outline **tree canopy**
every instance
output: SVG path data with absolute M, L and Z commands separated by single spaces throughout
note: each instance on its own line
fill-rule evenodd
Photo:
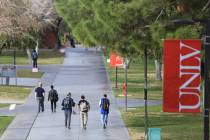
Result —
M 24 43 L 26 46 L 30 46 L 29 43 L 31 42 L 36 43 L 36 42 L 39 38 L 41 32 L 47 28 L 53 26 L 55 26 L 58 15 L 54 8 L 53 4 L 51 0 L 0 0 L 0 23 L 1 21 L 0 28 L 0 48 L 1 50 L 6 43 L 6 46 L 11 46 L 11 44 L 16 44 L 16 46 L 24 46 Z
M 116 50 L 124 56 L 129 57 L 134 57 L 141 54 L 143 48 L 146 47 L 150 50 L 155 58 L 161 58 L 162 39 L 169 38 L 179 38 L 183 39 L 188 38 L 197 38 L 201 37 L 202 31 L 202 27 L 200 24 L 180 26 L 170 24 L 171 21 L 175 19 L 204 19 L 208 18 L 210 10 L 210 5 L 208 0 L 197 1 L 197 0 L 123 0 L 65 0 L 67 1 L 59 0 L 55 0 L 55 4 L 59 14 L 67 21 L 74 37 L 80 42 L 88 46 L 94 46 L 99 45 L 108 47 Z

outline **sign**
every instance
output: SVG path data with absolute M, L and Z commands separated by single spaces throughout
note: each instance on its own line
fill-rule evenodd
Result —
M 123 58 L 122 58 L 116 54 L 115 53 L 111 53 L 110 56 L 110 67 L 123 67 L 124 65 L 124 63 Z
M 32 72 L 38 72 L 39 71 L 38 68 L 32 68 Z
M 9 66 L 3 66 L 1 70 L 1 77 L 16 77 L 16 68 L 17 67 L 13 66 L 7 65 Z
M 200 77 L 201 67 L 201 40 L 165 40 L 164 43 L 164 70 L 163 93 L 163 111 L 166 112 L 183 112 L 194 113 L 201 112 L 200 107 L 201 103 L 200 94 L 201 75 Z

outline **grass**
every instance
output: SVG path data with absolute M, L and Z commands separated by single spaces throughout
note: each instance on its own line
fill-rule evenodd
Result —
M 14 117 L 1 116 L 0 119 L 0 125 L 1 123 L 0 128 L 0 136 L 1 136 L 8 126 L 12 121 L 14 118 Z
M 55 64 L 62 64 L 64 59 L 64 54 L 61 53 L 57 51 L 49 50 L 48 51 L 42 50 L 43 51 L 39 51 L 38 65 L 42 65 Z M 21 51 L 17 51 L 16 54 L 16 64 L 20 65 L 21 64 L 29 64 L 28 58 L 26 52 Z M 0 64 L 13 64 L 13 53 L 11 52 L 3 52 L 0 56 Z
M 17 77 L 22 78 L 41 78 L 43 76 L 44 72 L 33 72 L 30 70 L 17 70 Z
M 131 64 L 129 69 L 128 70 L 128 98 L 141 99 L 143 99 L 144 93 L 144 69 L 143 62 L 139 62 L 139 63 L 136 62 Z M 155 80 L 155 67 L 154 62 L 150 60 L 148 63 L 148 99 L 153 100 L 162 99 L 162 81 Z M 108 71 L 109 77 L 112 83 L 113 91 L 114 95 L 117 97 L 122 97 L 122 88 L 123 82 L 125 79 L 125 73 L 123 68 L 118 68 L 118 88 L 115 88 L 115 68 L 109 68 L 108 64 L 106 62 L 106 66 Z
M 4 103 L 0 103 L 0 108 L 3 108 L 11 106 L 9 105 L 11 104 Z
M 195 114 L 171 113 L 167 113 L 161 112 L 161 106 L 149 106 L 148 109 L 149 115 L 148 113 L 149 119 L 149 127 L 161 128 L 161 131 L 162 139 L 167 140 L 202 140 L 203 138 L 203 127 L 202 125 L 203 121 L 202 114 Z M 121 109 L 122 116 L 129 131 L 132 140 L 143 140 L 144 138 L 144 107 L 140 107 L 135 110 L 131 110 L 127 112 L 122 111 Z
M 162 112 L 162 106 L 148 106 L 148 114 L 149 118 L 148 125 L 150 127 L 161 128 L 162 139 L 167 140 L 202 140 L 203 134 L 203 119 L 202 114 L 194 114 L 172 113 L 166 113 Z M 142 61 L 137 63 L 132 63 L 128 71 L 128 94 L 128 98 L 143 99 L 144 93 L 144 66 Z M 126 112 L 122 109 L 121 110 L 122 117 L 129 131 L 132 140 L 144 140 L 144 107 L 138 107 L 137 109 Z M 153 100 L 162 99 L 162 81 L 155 80 L 155 66 L 153 61 L 149 59 L 148 64 L 148 99 Z M 122 94 L 122 84 L 125 78 L 125 70 L 121 68 L 118 69 L 118 88 L 115 88 L 115 68 L 109 68 L 108 64 L 106 64 L 108 71 L 109 77 L 112 83 L 113 90 L 113 94 L 117 97 Z
M 16 86 L 18 87 L 14 86 L 0 86 L 0 97 L 1 99 L 5 99 L 6 101 L 6 99 L 11 100 L 9 99 L 21 101 L 28 97 L 28 96 L 30 93 L 32 89 L 32 87 Z

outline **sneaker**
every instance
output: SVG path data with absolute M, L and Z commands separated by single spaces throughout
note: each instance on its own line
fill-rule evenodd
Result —
M 103 126 L 103 129 L 106 129 L 105 123 Z
M 68 129 L 71 129 L 70 125 L 69 127 L 68 125 Z

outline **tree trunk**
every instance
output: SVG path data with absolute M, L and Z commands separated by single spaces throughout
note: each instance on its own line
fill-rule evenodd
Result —
M 161 72 L 162 68 L 160 61 L 156 60 L 155 61 L 156 75 L 156 80 L 162 80 L 162 76 Z
M 35 49 L 38 55 L 39 52 L 39 42 L 37 38 L 36 45 Z
M 56 27 L 56 47 L 54 48 L 59 49 L 60 49 L 62 45 L 61 42 L 59 32 L 59 27 L 62 21 L 62 18 L 59 17 L 58 20 Z
M 131 65 L 132 59 L 130 57 L 128 60 L 127 70 L 128 69 L 130 68 L 130 63 Z
M 3 47 L 1 45 L 0 48 L 0 54 L 2 54 Z
M 29 64 L 32 64 L 32 61 L 30 49 L 27 47 L 26 50 L 28 56 L 28 60 Z

